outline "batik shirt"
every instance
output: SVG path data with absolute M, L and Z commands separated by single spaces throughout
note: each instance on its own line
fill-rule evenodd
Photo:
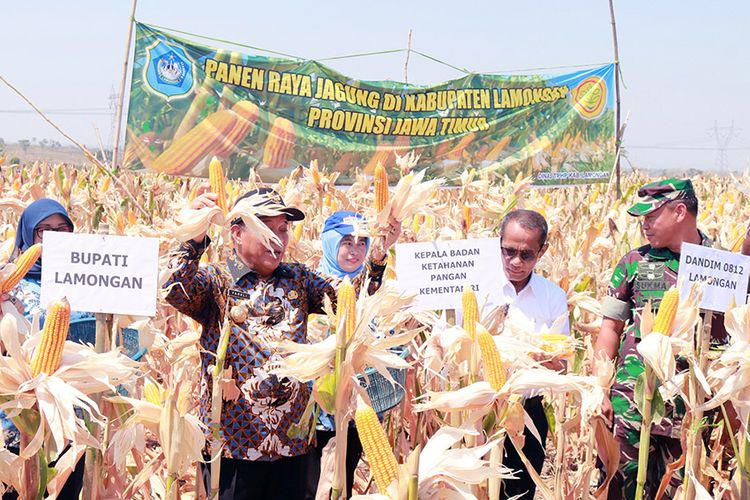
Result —
M 617 370 L 611 393 L 611 400 L 615 417 L 623 424 L 639 429 L 642 418 L 634 402 L 634 388 L 636 379 L 644 370 L 643 360 L 636 348 L 641 339 L 640 328 L 641 314 L 646 304 L 650 301 L 652 309 L 655 313 L 666 290 L 677 284 L 680 255 L 666 248 L 657 249 L 647 244 L 626 254 L 615 267 L 611 278 L 607 296 L 602 303 L 602 315 L 606 317 L 627 322 L 620 344 Z M 652 427 L 652 434 L 679 438 L 680 422 L 685 411 L 684 402 L 678 397 L 674 405 L 667 403 L 664 417 L 661 423 Z M 712 246 L 712 242 L 701 232 L 701 246 Z M 678 372 L 687 369 L 687 364 L 678 357 L 677 364 Z
M 328 296 L 335 305 L 336 288 L 340 280 L 322 275 L 301 264 L 282 263 L 269 278 L 263 279 L 234 256 L 223 266 L 199 266 L 199 260 L 207 245 L 190 243 L 183 246 L 174 273 L 164 286 L 170 289 L 167 299 L 169 303 L 201 324 L 201 366 L 202 374 L 199 416 L 206 426 L 210 427 L 212 377 L 210 368 L 214 362 L 225 312 L 229 314 L 230 334 L 225 367 L 231 367 L 234 380 L 241 393 L 236 401 L 223 401 L 221 431 L 224 442 L 223 457 L 267 462 L 305 454 L 308 449 L 307 437 L 292 438 L 287 434 L 291 426 L 300 421 L 309 398 L 308 385 L 271 374 L 280 359 L 278 345 L 282 340 L 306 343 L 308 313 L 323 313 L 324 297 Z M 384 267 L 368 263 L 368 273 L 372 282 L 379 285 Z

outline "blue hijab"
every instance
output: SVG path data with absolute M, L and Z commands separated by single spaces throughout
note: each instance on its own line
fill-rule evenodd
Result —
M 48 217 L 57 214 L 63 216 L 70 225 L 74 227 L 73 223 L 69 217 L 67 212 L 63 206 L 55 200 L 44 198 L 31 203 L 22 213 L 16 232 L 16 238 L 14 252 L 22 252 L 29 248 L 34 242 L 34 232 L 38 224 Z M 28 272 L 24 277 L 39 280 L 41 279 L 41 259 L 39 259 Z
M 320 264 L 319 271 L 327 275 L 342 278 L 349 276 L 351 280 L 360 273 L 364 267 L 364 263 L 352 272 L 347 272 L 342 269 L 338 262 L 338 254 L 341 242 L 345 236 L 353 234 L 355 230 L 352 219 L 360 219 L 364 224 L 364 219 L 362 215 L 351 211 L 336 211 L 325 222 L 324 228 L 321 234 L 321 240 L 323 248 L 323 257 Z M 365 237 L 366 245 L 365 256 L 369 250 L 370 239 Z

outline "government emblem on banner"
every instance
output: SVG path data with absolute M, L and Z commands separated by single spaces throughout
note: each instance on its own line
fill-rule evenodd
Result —
M 194 65 L 182 48 L 168 44 L 162 41 L 158 41 L 146 49 L 146 63 L 144 73 L 144 79 L 154 92 L 167 98 L 167 99 L 186 96 L 192 90 L 194 83 Z

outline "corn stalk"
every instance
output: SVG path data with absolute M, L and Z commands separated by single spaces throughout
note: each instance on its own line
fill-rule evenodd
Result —
M 211 424 L 211 440 L 210 449 L 213 460 L 211 463 L 211 474 L 209 498 L 213 498 L 218 497 L 221 458 L 217 457 L 223 445 L 221 434 L 221 419 L 223 404 L 223 395 L 221 381 L 223 375 L 230 334 L 231 331 L 228 312 L 229 301 L 227 300 L 218 348 L 216 355 L 216 363 L 213 370 L 212 391 Z

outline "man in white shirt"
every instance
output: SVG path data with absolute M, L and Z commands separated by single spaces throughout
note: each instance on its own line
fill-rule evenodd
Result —
M 560 317 L 568 318 L 567 294 L 557 285 L 533 272 L 535 265 L 548 249 L 547 237 L 548 227 L 545 218 L 539 213 L 529 210 L 516 210 L 506 215 L 501 224 L 501 249 L 504 280 L 500 283 L 502 299 L 509 307 L 509 315 L 521 314 L 533 323 L 535 332 L 551 327 Z M 545 446 L 548 427 L 541 396 L 527 397 L 524 403 L 524 408 L 534 423 L 542 439 L 541 445 L 527 428 L 525 434 L 524 453 L 537 472 L 541 472 L 545 457 Z M 512 444 L 506 440 L 506 458 L 503 464 L 512 469 L 521 471 L 517 479 L 504 481 L 500 497 L 504 499 L 520 495 L 525 499 L 533 499 L 536 487 Z M 560 319 L 561 333 L 569 333 L 569 321 Z M 551 369 L 562 369 L 562 364 L 544 363 Z

